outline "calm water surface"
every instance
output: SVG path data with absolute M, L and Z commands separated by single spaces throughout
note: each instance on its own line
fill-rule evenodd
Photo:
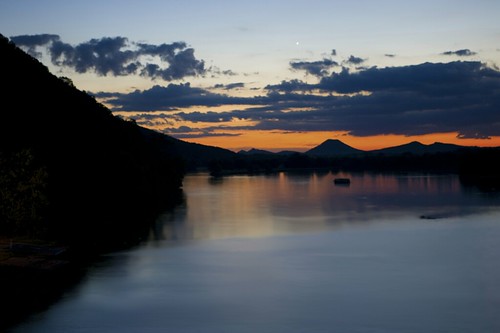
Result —
M 160 217 L 148 243 L 129 251 L 112 254 L 101 264 L 93 268 L 84 282 L 47 311 L 14 329 L 15 333 L 38 332 L 64 333 L 101 332 L 251 333 L 338 332 L 352 333 L 413 332 L 500 332 L 500 196 L 463 187 L 456 176 L 347 175 L 352 179 L 351 186 L 334 186 L 332 174 L 309 174 L 295 175 L 282 173 L 274 176 L 237 176 L 214 180 L 206 175 L 190 175 L 184 181 L 185 205 Z

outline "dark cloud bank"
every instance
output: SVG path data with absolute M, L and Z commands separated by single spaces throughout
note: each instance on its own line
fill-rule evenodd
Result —
M 126 37 L 106 37 L 99 39 L 93 39 L 75 46 L 62 42 L 58 35 L 43 34 L 39 35 L 24 35 L 9 38 L 18 46 L 26 49 L 28 53 L 36 57 L 41 57 L 40 49 L 46 50 L 53 65 L 69 67 L 80 73 L 92 71 L 102 76 L 111 75 L 116 76 L 136 74 L 151 78 L 160 78 L 167 81 L 180 79 L 191 76 L 201 75 L 206 72 L 204 61 L 196 59 L 193 48 L 188 47 L 185 42 L 177 42 L 169 44 L 154 45 L 150 44 L 131 42 Z M 160 61 L 152 61 L 156 58 Z
M 338 63 L 332 60 L 328 59 L 324 59 L 320 61 L 308 62 L 303 61 L 291 62 L 290 63 L 291 68 L 295 70 L 303 70 L 307 73 L 312 75 L 321 77 L 327 75 L 329 70 L 333 67 L 340 65 Z
M 238 104 L 249 105 L 247 109 L 228 112 L 182 113 L 175 115 L 185 120 L 219 123 L 235 118 L 253 120 L 259 123 L 251 129 L 295 131 L 347 131 L 356 136 L 365 136 L 383 134 L 420 135 L 441 132 L 459 132 L 458 137 L 482 139 L 500 135 L 500 72 L 479 62 L 461 62 L 427 63 L 408 66 L 380 68 L 375 67 L 353 72 L 345 68 L 340 72 L 321 78 L 317 84 L 309 84 L 299 80 L 286 81 L 266 87 L 267 94 L 263 96 L 238 98 L 214 93 L 204 89 L 192 87 L 188 84 L 180 85 L 156 86 L 148 90 L 134 92 L 130 94 L 99 94 L 100 97 L 109 97 L 108 102 L 118 110 L 146 111 L 151 110 L 172 110 L 183 107 L 197 105 L 212 106 Z

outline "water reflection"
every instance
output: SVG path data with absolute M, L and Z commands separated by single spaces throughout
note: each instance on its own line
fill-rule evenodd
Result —
M 464 189 L 456 175 L 411 175 L 330 173 L 282 173 L 274 175 L 248 176 L 241 175 L 215 179 L 205 174 L 195 174 L 187 176 L 184 182 L 184 191 L 186 195 L 186 204 L 159 218 L 152 239 L 162 240 L 211 239 L 234 237 L 262 237 L 304 231 L 315 231 L 368 222 L 375 220 L 391 220 L 403 216 L 434 219 L 468 215 L 486 211 L 490 205 L 496 206 L 499 198 L 482 196 L 477 192 Z M 349 186 L 336 186 L 332 180 L 339 177 L 351 179 Z
M 159 218 L 151 233 L 151 241 L 130 251 L 110 255 L 103 265 L 90 272 L 86 281 L 49 311 L 15 329 L 15 333 L 51 332 L 78 333 L 170 332 L 181 333 L 255 333 L 343 332 L 348 333 L 382 332 L 387 333 L 416 332 L 472 332 L 495 333 L 500 331 L 500 249 L 500 198 L 463 189 L 456 176 L 355 174 L 281 174 L 271 176 L 235 176 L 213 181 L 208 175 L 189 175 L 184 182 L 185 204 Z M 350 187 L 333 186 L 334 177 L 350 177 Z M 443 214 L 440 219 L 430 220 L 419 218 L 425 214 Z

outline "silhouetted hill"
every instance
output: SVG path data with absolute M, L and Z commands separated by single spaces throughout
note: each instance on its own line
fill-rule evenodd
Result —
M 309 150 L 304 154 L 311 156 L 331 157 L 338 156 L 353 155 L 365 152 L 354 148 L 346 144 L 339 140 L 328 139 L 316 147 Z
M 467 149 L 476 148 L 474 147 L 469 147 L 452 144 L 443 143 L 439 142 L 436 142 L 428 146 L 428 149 L 429 153 L 437 153 L 452 152 L 463 149 Z
M 243 150 L 238 151 L 238 155 L 248 156 L 251 155 L 258 155 L 277 156 L 282 156 L 280 157 L 293 155 L 299 153 L 296 151 L 290 151 L 286 150 L 277 152 L 273 152 L 265 150 L 252 148 L 248 150 L 247 151 Z
M 188 171 L 194 171 L 200 168 L 207 168 L 215 161 L 220 161 L 233 160 L 237 158 L 237 154 L 229 150 L 217 147 L 187 142 L 174 138 L 146 128 L 140 128 L 141 131 L 151 144 L 155 146 L 162 152 L 170 156 L 174 156 L 181 159 Z
M 298 152 L 294 151 L 284 150 L 285 151 L 280 151 L 276 153 L 277 155 L 284 156 L 288 156 L 296 154 Z
M 244 155 L 273 155 L 274 153 L 269 151 L 258 149 L 253 148 L 251 149 L 247 150 L 249 151 L 241 150 L 237 153 L 239 154 Z
M 456 151 L 460 149 L 466 148 L 467 147 L 451 144 L 447 144 L 438 142 L 428 145 L 415 141 L 409 143 L 397 146 L 376 150 L 370 151 L 370 153 L 379 154 L 393 155 L 404 154 L 417 154 L 415 155 L 427 154 L 446 153 Z
M 162 141 L 162 145 L 157 144 L 136 124 L 113 116 L 109 110 L 86 93 L 75 88 L 69 79 L 59 78 L 51 74 L 46 67 L 0 35 L 0 68 L 2 87 L 0 134 L 0 196 L 0 233 L 25 234 L 38 237 L 44 235 L 75 243 L 84 242 L 87 247 L 102 246 L 106 243 L 126 242 L 129 237 L 140 237 L 137 227 L 144 227 L 145 216 L 179 200 L 179 192 L 184 172 L 182 164 L 169 150 L 177 149 L 178 143 Z

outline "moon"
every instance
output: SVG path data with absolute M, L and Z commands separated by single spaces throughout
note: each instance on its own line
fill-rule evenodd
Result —
M 298 40 L 296 43 L 297 46 L 300 44 Z

